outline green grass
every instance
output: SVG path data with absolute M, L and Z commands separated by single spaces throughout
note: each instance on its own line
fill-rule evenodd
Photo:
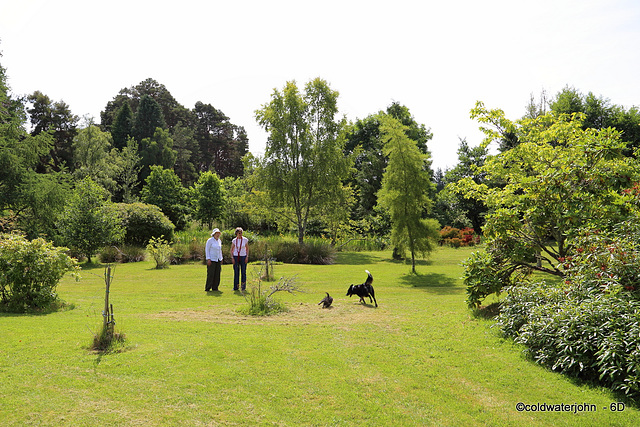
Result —
M 118 330 L 126 334 L 128 347 L 125 352 L 100 355 L 88 351 L 93 335 L 100 327 L 105 285 L 100 267 L 85 272 L 79 284 L 66 277 L 57 289 L 62 299 L 76 305 L 73 310 L 38 316 L 0 314 L 0 424 L 16 426 L 175 425 L 206 426 L 231 425 L 460 426 L 488 425 L 503 426 L 565 426 L 638 425 L 639 411 L 629 406 L 622 412 L 611 412 L 608 407 L 619 398 L 605 390 L 581 385 L 530 362 L 522 356 L 522 348 L 500 338 L 490 320 L 476 319 L 466 307 L 460 262 L 474 249 L 440 249 L 417 266 L 418 275 L 411 275 L 409 265 L 393 261 L 390 252 L 339 253 L 335 266 L 276 265 L 275 277 L 295 275 L 308 293 L 291 295 L 277 292 L 276 297 L 289 306 L 288 312 L 268 317 L 246 317 L 236 311 L 246 300 L 231 290 L 232 266 L 223 266 L 222 293 L 204 293 L 205 267 L 200 264 L 173 266 L 165 270 L 156 270 L 153 261 L 118 265 L 110 292 Z M 516 403 L 595 404 L 596 413 L 517 412 Z M 364 281 L 366 268 L 372 272 L 379 308 L 359 304 L 357 297 L 345 297 L 347 285 Z M 317 304 L 327 291 L 335 298 L 332 309 L 321 309 Z M 250 274 L 258 269 L 250 265 Z

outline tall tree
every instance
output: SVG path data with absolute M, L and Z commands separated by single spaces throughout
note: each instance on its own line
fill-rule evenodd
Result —
M 27 97 L 30 107 L 26 109 L 29 115 L 32 128 L 32 135 L 38 135 L 44 132 L 48 132 L 52 134 L 53 138 L 53 145 L 51 150 L 46 157 L 41 160 L 42 164 L 38 168 L 40 172 L 45 172 L 50 168 L 59 171 L 66 165 L 70 165 L 73 157 L 72 146 L 73 139 L 77 133 L 77 124 L 79 119 L 76 115 L 72 114 L 68 105 L 62 101 L 54 102 L 40 91 L 37 91 Z
M 52 221 L 61 210 L 67 183 L 66 178 L 60 173 L 39 174 L 36 171 L 41 164 L 41 159 L 49 155 L 53 146 L 53 138 L 49 132 L 42 132 L 36 135 L 30 135 L 25 130 L 27 118 L 22 100 L 11 95 L 7 80 L 5 68 L 0 63 L 0 216 L 12 219 L 8 223 L 18 222 L 8 228 L 0 226 L 1 231 L 9 231 L 16 226 L 30 237 L 35 237 L 44 234 L 51 238 L 55 230 Z M 6 222 L 0 218 L 0 223 Z
M 242 176 L 242 164 L 241 159 L 248 151 L 248 142 L 244 128 L 233 125 L 225 114 L 211 105 L 197 102 L 193 111 L 196 118 L 195 138 L 198 142 L 201 156 L 197 166 L 198 171 L 214 171 L 222 178 L 229 176 Z
M 149 78 L 134 86 L 120 90 L 113 100 L 108 102 L 104 111 L 101 112 L 101 128 L 106 131 L 111 131 L 115 119 L 118 112 L 125 102 L 129 103 L 132 110 L 135 114 L 143 97 L 146 95 L 154 99 L 160 105 L 167 128 L 170 130 L 180 122 L 185 123 L 192 123 L 192 113 L 175 99 L 166 87 L 153 79 Z
M 123 149 L 127 144 L 128 139 L 132 134 L 133 130 L 134 116 L 129 103 L 126 99 L 117 113 L 111 129 L 111 133 L 113 141 L 113 146 L 118 149 Z
M 140 100 L 140 104 L 137 110 L 133 124 L 132 131 L 132 135 L 139 143 L 145 138 L 152 138 L 157 128 L 164 129 L 166 125 L 162 111 L 158 103 L 148 95 L 144 95 Z
M 337 104 L 338 92 L 331 89 L 326 81 L 316 78 L 306 84 L 304 93 L 300 93 L 295 81 L 287 82 L 282 91 L 274 90 L 269 103 L 263 105 L 261 109 L 256 111 L 256 117 L 259 123 L 269 134 L 261 169 L 259 173 L 260 183 L 267 192 L 267 197 L 263 199 L 264 204 L 281 218 L 295 225 L 299 242 L 303 243 L 308 222 L 324 205 L 335 202 L 330 198 L 342 186 L 351 166 L 351 158 L 343 155 L 344 142 L 341 134 L 345 124 L 343 120 L 337 119 L 338 109 Z
M 385 111 L 381 111 L 364 119 L 360 119 L 347 128 L 345 151 L 351 154 L 355 154 L 355 174 L 351 183 L 354 188 L 357 198 L 353 213 L 354 219 L 358 220 L 366 227 L 373 227 L 377 233 L 388 233 L 388 225 L 381 215 L 375 208 L 377 204 L 377 194 L 381 187 L 383 174 L 388 162 L 388 158 L 384 153 L 380 129 L 382 116 L 390 116 L 400 121 L 406 128 L 407 137 L 415 141 L 420 151 L 425 154 L 429 155 L 427 144 L 432 138 L 430 130 L 424 125 L 417 122 L 406 106 L 393 102 Z M 432 177 L 430 161 L 424 166 Z M 429 196 L 435 197 L 435 193 Z
M 159 165 L 166 169 L 173 169 L 177 157 L 177 153 L 173 148 L 173 140 L 168 131 L 157 127 L 152 137 L 142 139 L 139 145 L 139 153 L 141 157 L 141 169 L 140 180 L 144 181 L 150 173 L 150 166 Z
M 407 127 L 401 124 L 397 119 L 387 116 L 382 121 L 381 131 L 384 144 L 384 154 L 390 158 L 383 177 L 382 187 L 378 194 L 378 202 L 381 206 L 389 211 L 392 223 L 392 241 L 395 247 L 401 251 L 408 249 L 411 254 L 412 270 L 415 274 L 415 255 L 429 253 L 433 248 L 433 241 L 440 227 L 435 220 L 425 218 L 431 209 L 433 203 L 428 195 L 432 190 L 433 185 L 427 167 L 429 163 L 429 157 L 420 151 L 416 143 L 406 135 Z

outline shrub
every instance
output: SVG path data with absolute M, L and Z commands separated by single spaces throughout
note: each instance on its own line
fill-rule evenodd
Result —
M 583 299 L 574 296 L 556 286 L 539 285 L 532 289 L 523 288 L 509 288 L 498 319 L 498 324 L 505 335 L 526 346 L 528 354 L 539 363 L 561 373 L 591 381 L 597 382 L 635 398 L 640 397 L 640 303 L 629 295 L 593 294 Z
M 174 226 L 171 222 L 162 212 L 157 206 L 148 204 L 140 203 L 126 204 L 121 203 L 113 205 L 113 207 L 125 230 L 124 243 L 145 248 L 151 238 L 163 236 L 169 241 L 173 241 L 174 231 Z
M 640 398 L 640 295 L 638 291 L 640 284 L 640 225 L 629 222 L 613 228 L 612 232 L 587 231 L 576 238 L 576 247 L 574 255 L 559 259 L 566 274 L 565 279 L 554 283 L 539 283 L 532 286 L 509 287 L 497 322 L 504 334 L 525 345 L 527 353 L 535 360 L 551 369 L 573 376 L 603 384 L 635 399 Z
M 335 249 L 330 244 L 311 241 L 306 243 L 300 244 L 296 242 L 279 239 L 269 239 L 271 240 L 256 241 L 250 249 L 250 260 L 262 260 L 270 252 L 272 258 L 280 262 L 290 263 L 326 265 L 334 263 L 335 258 Z
M 440 237 L 442 241 L 446 241 L 446 239 L 457 238 L 459 238 L 460 234 L 460 229 L 449 226 L 445 226 L 440 232 Z
M 2 306 L 5 310 L 13 312 L 24 312 L 32 310 L 42 310 L 49 309 L 58 299 L 56 288 L 59 281 L 69 270 L 79 277 L 79 268 L 76 260 L 69 257 L 65 252 L 68 248 L 56 247 L 42 239 L 37 239 L 30 241 L 18 235 L 2 235 L 0 241 L 0 295 Z
M 469 227 L 462 229 L 455 228 L 450 226 L 446 226 L 440 230 L 440 245 L 448 245 L 455 248 L 463 246 L 473 246 L 479 242 L 479 237 L 475 235 L 474 229 Z
M 121 247 L 111 246 L 104 247 L 99 254 L 100 261 L 103 263 L 117 263 L 140 262 L 145 260 L 146 256 L 144 248 L 128 245 L 121 245 Z
M 105 263 L 115 263 L 119 261 L 119 250 L 114 246 L 106 246 L 100 251 L 98 255 L 100 262 Z
M 467 297 L 466 301 L 469 307 L 479 307 L 481 302 L 489 295 L 494 294 L 500 295 L 502 288 L 514 283 L 511 275 L 513 271 L 509 269 L 502 268 L 500 262 L 496 261 L 488 251 L 477 251 L 472 253 L 470 257 L 462 263 L 464 267 L 463 282 L 466 287 L 467 293 Z
M 151 238 L 147 246 L 147 250 L 151 255 L 154 259 L 156 263 L 156 269 L 160 269 L 167 268 L 170 262 L 170 258 L 173 251 L 169 243 L 165 240 L 161 237 L 157 238 Z

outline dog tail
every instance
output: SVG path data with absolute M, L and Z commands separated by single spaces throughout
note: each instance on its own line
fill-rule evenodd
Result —
M 365 282 L 365 285 L 371 285 L 371 284 L 373 281 L 373 277 L 371 273 L 367 270 L 364 271 L 368 274 L 368 276 Z

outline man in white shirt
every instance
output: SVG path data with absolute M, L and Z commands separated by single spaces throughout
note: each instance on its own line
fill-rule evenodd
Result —
M 211 236 L 207 241 L 205 247 L 205 253 L 207 265 L 207 277 L 205 287 L 206 292 L 219 290 L 221 271 L 221 267 L 223 259 L 222 248 L 222 243 L 220 237 L 221 233 L 219 229 L 215 228 L 212 232 Z

